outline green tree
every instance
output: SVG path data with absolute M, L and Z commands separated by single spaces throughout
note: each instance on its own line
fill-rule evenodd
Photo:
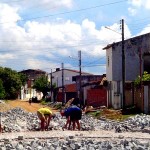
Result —
M 150 74 L 147 73 L 149 72 L 144 71 L 144 74 L 142 75 L 142 79 L 139 75 L 134 82 L 135 86 L 141 85 L 140 84 L 140 82 L 145 81 L 150 81 Z
M 5 97 L 5 89 L 4 89 L 2 80 L 0 78 L 0 99 L 4 99 Z
M 36 79 L 32 88 L 36 89 L 38 91 L 43 93 L 43 98 L 45 98 L 45 97 L 50 90 L 49 83 L 46 76 L 45 77 L 44 75 Z
M 19 73 L 20 79 L 22 83 L 22 85 L 25 85 L 27 80 L 28 80 L 28 78 L 25 74 L 21 73 Z
M 21 87 L 24 83 L 25 81 L 25 77 L 17 72 L 18 71 L 13 70 L 9 68 L 4 68 L 0 67 L 0 78 L 3 82 L 2 83 L 3 87 L 5 90 L 5 98 L 8 99 L 15 99 L 17 98 L 20 91 Z

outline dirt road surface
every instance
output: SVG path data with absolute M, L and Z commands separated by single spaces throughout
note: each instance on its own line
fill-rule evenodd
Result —
M 10 100 L 5 103 L 0 103 L 0 111 L 6 111 L 12 108 L 19 107 L 23 109 L 28 112 L 35 112 L 40 108 L 44 106 L 45 105 L 43 105 L 39 103 L 31 103 L 31 106 L 28 101 L 24 100 Z M 52 109 L 51 107 L 50 109 Z M 53 111 L 55 111 L 54 109 Z

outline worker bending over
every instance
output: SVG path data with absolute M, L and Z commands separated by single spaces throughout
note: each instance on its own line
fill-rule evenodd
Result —
M 81 127 L 80 124 L 79 120 L 81 120 L 82 114 L 82 110 L 78 107 L 76 105 L 72 105 L 74 106 L 71 106 L 61 111 L 61 115 L 66 117 L 67 120 L 65 126 L 63 127 L 67 129 L 67 125 L 69 130 L 71 129 L 71 123 L 73 125 L 73 129 L 74 131 L 77 124 L 77 128 L 79 131 Z
M 45 107 L 42 107 L 44 108 L 40 108 L 37 112 L 37 115 L 41 122 L 41 128 L 40 128 L 42 131 L 47 130 L 50 123 L 51 118 L 54 116 L 54 115 L 50 109 Z

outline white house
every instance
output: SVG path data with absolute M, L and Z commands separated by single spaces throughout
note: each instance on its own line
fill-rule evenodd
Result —
M 64 69 L 63 70 L 59 68 L 55 68 L 57 69 L 53 72 L 49 74 L 49 79 L 53 86 L 54 83 L 59 89 L 63 87 L 62 86 L 70 85 L 73 84 L 77 84 L 75 83 L 77 82 L 73 81 L 73 77 L 78 76 L 79 76 L 80 72 L 78 70 Z M 84 75 L 90 75 L 89 73 L 81 72 L 82 77 Z M 76 93 L 80 92 L 77 90 L 79 90 L 77 86 L 76 89 Z M 64 98 L 66 101 L 66 94 Z M 53 93 L 51 93 L 52 95 L 53 98 Z M 63 83 L 62 81 L 63 78 Z
M 29 98 L 36 97 L 40 100 L 42 98 L 43 94 L 40 92 L 39 92 L 32 88 L 33 85 L 35 80 L 36 79 L 41 76 L 43 75 L 47 76 L 47 73 L 44 71 L 37 69 L 26 69 L 28 70 L 24 70 L 19 73 L 21 73 L 25 74 L 28 78 L 28 80 L 27 80 L 25 85 L 21 87 L 20 98 L 21 99 L 26 99 L 28 100 Z
M 78 76 L 79 75 L 79 71 L 75 70 L 67 69 L 63 69 L 63 71 L 62 73 L 62 69 L 58 68 L 56 68 L 56 71 L 52 72 L 52 83 L 54 84 L 55 83 L 57 87 L 62 87 L 62 76 L 64 79 L 64 85 L 66 85 L 71 84 L 76 82 L 71 79 L 75 76 Z M 89 73 L 82 72 L 82 75 L 89 75 Z M 49 73 L 49 79 L 50 77 L 51 73 L 50 75 Z
M 150 33 L 147 34 L 141 35 L 124 41 L 125 61 L 125 82 L 131 82 L 135 80 L 138 76 L 143 74 L 144 70 L 150 73 Z M 102 49 L 106 50 L 106 76 L 108 83 L 109 81 L 108 98 L 108 103 L 113 107 L 117 109 L 122 107 L 122 59 L 122 42 L 119 42 L 108 45 L 104 48 Z

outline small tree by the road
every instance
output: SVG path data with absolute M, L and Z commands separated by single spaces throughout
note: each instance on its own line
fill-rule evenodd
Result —
M 11 69 L 12 68 L 6 68 L 0 67 L 0 78 L 2 81 L 1 83 L 5 91 L 5 96 L 3 92 L 3 95 L 6 100 L 7 99 L 15 99 L 17 98 L 20 91 L 21 87 L 25 82 L 25 76 L 24 76 L 20 74 L 16 71 Z
M 45 97 L 50 90 L 49 83 L 46 76 L 45 77 L 44 75 L 36 79 L 32 88 L 36 89 L 38 91 L 43 93 L 43 98 L 45 98 Z
M 146 81 L 150 81 L 150 74 L 147 73 L 149 72 L 144 71 L 144 73 L 141 78 L 139 75 L 134 82 L 135 86 L 141 85 L 140 84 L 141 82 Z
M 5 97 L 5 90 L 3 86 L 2 80 L 0 78 L 0 99 L 4 99 Z

